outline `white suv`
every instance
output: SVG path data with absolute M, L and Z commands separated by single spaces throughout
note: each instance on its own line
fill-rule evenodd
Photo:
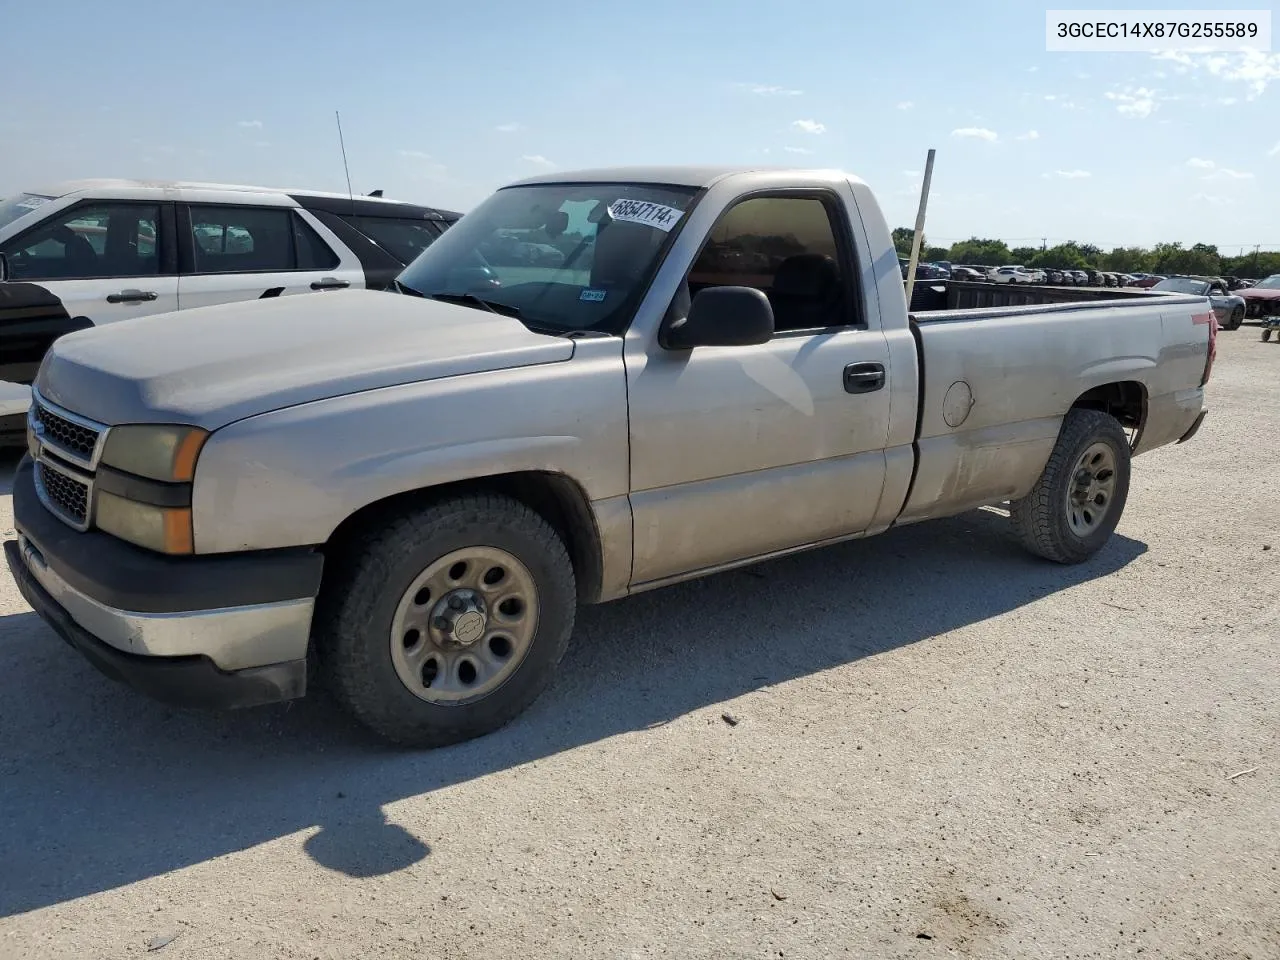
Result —
M 350 288 L 386 289 L 403 267 L 462 215 L 382 198 L 216 184 L 119 180 L 72 181 L 0 200 L 0 249 L 9 275 L 0 298 L 0 315 L 16 311 L 42 322 L 42 334 L 30 343 L 8 343 L 0 336 L 0 380 L 30 382 L 47 347 L 55 337 L 78 328 L 140 316 L 228 302 Z

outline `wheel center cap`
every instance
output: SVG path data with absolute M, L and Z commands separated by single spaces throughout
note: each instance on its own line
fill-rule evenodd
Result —
M 438 603 L 433 613 L 431 624 L 439 633 L 438 641 L 445 647 L 467 647 L 479 641 L 487 630 L 488 622 L 487 610 L 482 598 L 472 590 L 460 589 L 451 592 Z
M 457 642 L 463 645 L 470 645 L 481 637 L 485 628 L 485 616 L 479 612 L 472 609 L 463 613 L 454 621 L 453 636 Z

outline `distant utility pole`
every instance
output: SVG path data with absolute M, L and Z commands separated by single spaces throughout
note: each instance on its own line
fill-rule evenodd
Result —
M 1047 249 L 1047 238 L 1042 238 L 1042 251 L 1043 251 Z

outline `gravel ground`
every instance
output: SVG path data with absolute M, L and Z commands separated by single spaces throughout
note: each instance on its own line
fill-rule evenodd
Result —
M 1280 958 L 1279 617 L 1280 348 L 1249 327 L 1222 335 L 1206 425 L 1194 441 L 1137 459 L 1128 510 L 1112 543 L 1089 565 L 1064 569 L 1030 559 L 1009 540 L 1004 518 L 990 509 L 588 610 L 557 687 L 507 730 L 456 748 L 413 755 L 372 744 L 320 701 L 221 716 L 176 712 L 143 700 L 97 675 L 34 617 L 3 574 L 0 621 L 0 957 L 249 958 L 773 957 Z M 0 526 L 12 526 L 6 495 Z

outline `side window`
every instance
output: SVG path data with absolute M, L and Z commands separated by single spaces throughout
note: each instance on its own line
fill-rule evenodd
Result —
M 776 331 L 818 329 L 857 323 L 849 308 L 852 303 L 828 207 L 819 198 L 761 197 L 741 201 L 720 219 L 687 277 L 691 296 L 708 287 L 734 285 L 754 287 L 765 293 L 773 306 Z
M 294 249 L 294 217 L 291 209 L 267 207 L 229 207 L 192 205 L 189 211 L 194 242 L 194 272 L 198 274 L 252 272 L 290 271 L 296 269 Z
M 157 204 L 116 202 L 81 205 L 54 217 L 8 242 L 1 251 L 8 260 L 11 280 L 97 279 L 152 276 L 160 273 L 158 241 L 159 208 Z
M 439 236 L 434 222 L 419 219 L 380 217 L 353 216 L 346 219 L 354 227 L 404 264 L 410 263 Z
M 297 270 L 331 270 L 340 265 L 340 258 L 314 230 L 311 226 L 295 213 L 293 217 L 294 229 L 294 238 L 297 260 Z

